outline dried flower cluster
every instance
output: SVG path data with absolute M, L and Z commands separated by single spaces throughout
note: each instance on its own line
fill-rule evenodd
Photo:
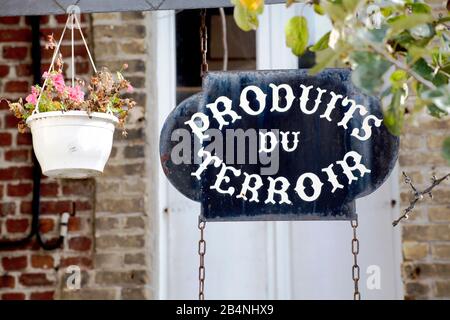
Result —
M 124 124 L 129 111 L 137 104 L 131 99 L 122 97 L 124 94 L 132 92 L 133 88 L 130 83 L 123 77 L 122 73 L 128 66 L 125 64 L 121 70 L 114 75 L 104 68 L 91 77 L 89 84 L 87 85 L 81 80 L 77 80 L 74 86 L 66 86 L 63 74 L 63 62 L 61 54 L 59 52 L 54 65 L 51 71 L 43 73 L 43 79 L 47 81 L 44 88 L 38 85 L 31 87 L 31 93 L 23 100 L 13 103 L 8 101 L 10 109 L 20 121 L 18 127 L 20 132 L 24 132 L 26 128 L 25 121 L 32 113 L 39 101 L 39 112 L 81 110 L 89 112 L 101 112 L 105 113 L 111 111 L 119 120 L 119 125 L 123 130 L 123 134 L 126 134 Z M 56 46 L 53 36 L 49 36 L 48 42 L 45 48 L 54 50 Z

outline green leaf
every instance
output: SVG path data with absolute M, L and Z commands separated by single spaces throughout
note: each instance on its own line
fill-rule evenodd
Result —
M 357 51 L 351 54 L 351 60 L 357 65 L 352 73 L 352 80 L 355 85 L 366 93 L 375 95 L 379 95 L 382 86 L 384 82 L 383 80 L 383 76 L 390 66 L 390 63 L 382 58 L 381 56 L 370 52 L 361 51 Z
M 408 74 L 403 70 L 397 70 L 393 72 L 390 77 L 390 81 L 393 87 L 399 89 L 397 88 L 402 88 L 404 83 L 406 82 L 408 78 Z
M 370 29 L 364 28 L 358 28 L 356 31 L 358 38 L 363 39 L 365 39 L 371 42 L 383 44 L 384 47 L 385 38 L 388 30 L 386 25 L 383 25 L 379 28 Z
M 434 70 L 433 68 L 429 66 L 425 59 L 421 58 L 419 58 L 412 66 L 412 70 L 419 74 L 420 75 L 427 80 L 431 81 L 433 84 L 439 87 L 448 83 L 448 78 L 443 74 L 439 72 L 436 74 L 434 74 Z
M 443 86 L 434 90 L 426 90 L 421 93 L 421 97 L 427 104 L 428 109 L 431 115 L 438 118 L 448 115 L 448 111 L 450 110 L 450 95 L 448 87 Z
M 254 30 L 258 27 L 259 23 L 258 19 L 258 15 L 262 13 L 264 7 L 263 5 L 259 7 L 255 10 L 250 10 L 245 6 L 243 6 L 240 0 L 230 0 L 235 5 L 234 10 L 233 16 L 236 23 L 242 31 L 249 31 Z M 264 2 L 261 3 L 264 4 Z
M 258 13 L 256 14 L 261 14 L 263 11 L 264 4 L 264 0 L 239 0 L 240 4 L 245 8 L 251 12 Z
M 433 37 L 435 33 L 434 27 L 430 24 L 428 23 L 424 23 L 426 24 L 420 24 L 414 27 L 409 30 L 413 38 L 417 40 L 427 39 Z
M 320 4 L 316 3 L 314 3 L 313 6 L 314 12 L 320 15 L 324 15 L 325 14 L 325 10 L 324 9 Z
M 402 89 L 394 89 L 393 92 L 390 103 L 388 107 L 384 112 L 384 123 L 388 130 L 394 135 L 399 136 L 401 133 L 404 122 L 404 117 L 405 109 L 403 105 L 401 105 Z
M 448 115 L 448 113 L 444 110 L 438 107 L 436 104 L 432 103 L 430 104 L 428 104 L 427 107 L 429 114 L 430 115 L 434 117 L 439 119 L 443 117 Z
M 390 27 L 390 32 L 392 35 L 397 34 L 404 31 L 405 29 L 409 29 L 421 24 L 428 23 L 433 20 L 433 15 L 421 13 L 415 14 L 414 13 L 409 15 L 400 15 L 392 18 L 388 20 Z
M 327 48 L 327 49 L 320 51 L 316 53 L 316 64 L 310 69 L 309 70 L 309 74 L 313 75 L 319 72 L 325 68 L 332 65 L 338 58 L 339 56 L 339 52 L 336 52 L 330 48 Z
M 392 14 L 394 11 L 394 7 L 390 6 L 388 6 L 380 8 L 380 10 L 382 14 L 385 18 L 387 18 L 392 15 Z
M 29 103 L 27 103 L 24 105 L 25 109 L 32 110 L 34 110 L 35 106 L 36 105 Z
M 430 14 L 431 12 L 431 7 L 428 5 L 424 3 L 422 3 L 416 2 L 418 3 L 412 3 L 407 5 L 410 6 L 413 13 L 421 13 Z
M 342 4 L 336 2 L 328 1 L 323 1 L 321 5 L 326 13 L 329 17 L 331 21 L 335 23 L 340 22 L 344 22 L 347 17 L 349 15 L 345 10 Z
M 310 51 L 315 52 L 321 51 L 328 48 L 329 39 L 331 31 L 329 31 L 320 38 L 314 45 L 309 48 Z
M 342 5 L 348 13 L 353 13 L 357 7 L 360 1 L 358 0 L 342 0 Z
M 415 46 L 416 45 L 412 45 L 408 47 L 408 58 L 410 59 L 409 63 L 414 63 L 419 59 L 424 56 L 425 56 L 429 53 L 429 49 L 421 47 Z
M 450 136 L 444 140 L 442 147 L 442 154 L 444 158 L 445 159 L 446 159 L 450 166 Z
M 305 17 L 301 16 L 297 16 L 292 18 L 291 18 L 285 28 L 286 38 L 286 42 L 287 46 L 291 49 L 294 54 L 298 56 L 304 53 L 308 44 L 309 35 L 307 21 Z

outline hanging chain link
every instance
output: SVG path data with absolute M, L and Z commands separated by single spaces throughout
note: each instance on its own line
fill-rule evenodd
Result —
M 198 222 L 198 228 L 200 231 L 200 239 L 198 243 L 199 265 L 198 273 L 199 283 L 199 292 L 198 296 L 199 300 L 204 300 L 205 267 L 205 263 L 204 259 L 206 251 L 206 242 L 204 239 L 204 232 L 206 225 L 206 221 L 199 215 Z M 208 45 L 208 37 L 206 23 L 206 9 L 202 9 L 200 13 L 201 20 L 200 31 L 200 49 L 202 57 L 201 70 L 201 77 L 204 77 L 208 71 L 207 55 Z
M 199 265 L 198 275 L 199 279 L 199 300 L 204 300 L 204 292 L 205 272 L 205 267 L 204 258 L 206 251 L 206 242 L 204 239 L 204 230 L 206 225 L 206 221 L 200 216 L 199 215 L 198 222 L 198 228 L 200 231 L 200 239 L 198 243 Z
M 361 296 L 359 291 L 360 269 L 357 258 L 359 251 L 359 241 L 357 237 L 357 234 L 358 220 L 356 217 L 355 219 L 351 221 L 351 226 L 353 230 L 353 236 L 351 246 L 353 256 L 352 277 L 352 278 L 354 282 L 354 300 L 360 300 Z
M 201 70 L 201 77 L 203 78 L 208 71 L 207 55 L 208 45 L 208 37 L 206 23 L 206 9 L 202 9 L 200 13 L 201 18 L 200 33 L 200 49 L 202 57 Z

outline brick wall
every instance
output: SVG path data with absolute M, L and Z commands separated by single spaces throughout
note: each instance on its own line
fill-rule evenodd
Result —
M 407 221 L 403 222 L 402 233 L 403 258 L 404 262 L 402 267 L 405 293 L 405 299 L 450 298 L 450 182 L 444 182 L 436 188 L 433 194 L 433 199 L 426 198 L 417 205 Z M 400 165 L 402 170 L 408 173 L 418 188 L 423 189 L 430 185 L 430 179 L 433 173 L 440 177 L 450 172 L 450 168 L 440 155 L 442 140 L 450 133 L 450 120 L 434 120 L 430 117 L 425 116 L 417 120 L 417 125 L 412 124 L 407 127 L 401 141 Z M 401 195 L 401 208 L 407 207 L 411 196 L 410 189 L 400 176 Z
M 70 218 L 68 236 L 64 243 L 64 250 L 44 251 L 34 241 L 24 247 L 0 252 L 0 299 L 118 299 L 149 298 L 153 296 L 150 280 L 151 260 L 150 255 L 151 239 L 149 233 L 151 222 L 146 213 L 144 147 L 144 112 L 146 103 L 144 74 L 146 67 L 146 31 L 144 15 L 140 14 L 101 14 L 83 17 L 82 22 L 85 34 L 91 39 L 95 37 L 93 44 L 98 67 L 105 65 L 117 71 L 123 63 L 129 63 L 129 68 L 126 74 L 136 89 L 132 95 L 139 105 L 131 115 L 127 139 L 122 138 L 120 132 L 116 135 L 110 161 L 104 175 L 97 179 L 79 180 L 58 180 L 43 178 L 41 186 L 41 210 L 40 229 L 45 240 L 59 236 L 59 214 L 70 210 L 72 201 L 76 202 L 76 216 Z M 0 239 L 20 239 L 28 234 L 31 221 L 32 177 L 31 146 L 31 134 L 18 134 L 16 127 L 16 119 L 8 112 L 6 102 L 0 102 Z M 25 97 L 33 81 L 31 70 L 31 32 L 29 24 L 25 17 L 0 18 L 0 97 L 14 100 L 20 97 Z M 65 22 L 66 16 L 51 16 L 41 18 L 42 42 L 52 31 L 57 39 Z M 70 265 L 78 265 L 82 270 L 82 289 L 77 291 L 71 291 L 66 288 L 66 267 Z M 86 77 L 91 73 L 89 62 L 78 36 L 75 50 L 77 76 Z M 51 52 L 43 51 L 43 71 L 48 67 Z M 69 52 L 68 42 L 63 42 L 62 49 L 63 55 Z

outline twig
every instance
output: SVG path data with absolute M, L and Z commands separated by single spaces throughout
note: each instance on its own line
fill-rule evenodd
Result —
M 410 185 L 413 193 L 414 197 L 410 202 L 408 207 L 404 209 L 403 214 L 396 220 L 391 224 L 395 227 L 401 220 L 405 219 L 405 220 L 409 218 L 409 214 L 414 208 L 418 201 L 423 199 L 425 195 L 429 195 L 431 199 L 433 197 L 431 191 L 438 185 L 449 177 L 450 177 L 450 173 L 438 179 L 433 175 L 431 180 L 432 182 L 431 186 L 428 187 L 422 191 L 418 191 L 416 187 L 413 185 L 412 180 L 405 172 L 401 172 L 405 178 L 405 183 Z
M 375 43 L 359 36 L 357 38 L 364 43 L 369 46 L 377 53 L 382 56 L 388 61 L 394 65 L 398 68 L 403 70 L 408 73 L 418 81 L 427 87 L 432 90 L 436 90 L 437 88 L 432 82 L 426 79 L 416 72 L 409 67 L 409 66 L 394 58 L 385 50 Z M 356 35 L 356 33 L 351 30 L 347 29 L 349 34 Z
M 404 64 L 400 61 L 394 58 L 390 55 L 384 50 L 380 48 L 375 44 L 371 42 L 367 41 L 366 41 L 374 51 L 381 55 L 387 60 L 400 69 L 401 69 L 408 73 L 418 81 L 420 82 L 427 87 L 432 90 L 436 90 L 437 88 L 432 82 L 426 79 L 406 65 Z

